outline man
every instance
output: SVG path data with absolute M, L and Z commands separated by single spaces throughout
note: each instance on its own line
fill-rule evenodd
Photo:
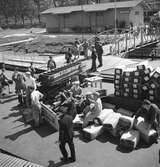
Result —
M 12 79 L 15 83 L 15 90 L 18 96 L 18 100 L 20 104 L 20 105 L 25 104 L 23 96 L 24 95 L 26 90 L 25 79 L 24 75 L 19 72 L 18 73 L 18 68 L 16 67 L 14 72 L 12 76 Z
M 74 101 L 74 102 L 76 106 L 77 113 L 83 112 L 79 110 L 81 110 L 81 105 L 83 101 L 82 88 L 80 86 L 80 82 L 79 81 L 75 81 L 72 83 L 73 85 L 70 90 L 71 96 Z
M 144 100 L 144 102 L 143 102 L 141 107 L 139 108 L 134 117 L 135 119 L 139 117 L 140 116 L 144 118 L 145 122 L 147 122 L 149 124 L 149 128 L 152 128 L 156 130 L 158 134 L 158 130 L 159 120 L 160 110 L 157 105 L 152 103 L 148 100 Z
M 98 67 L 102 67 L 103 63 L 102 65 L 102 59 L 103 49 L 101 44 L 100 41 L 96 41 L 95 43 L 95 47 L 98 57 L 99 64 Z
M 34 87 L 30 87 L 31 95 L 31 107 L 33 110 L 33 115 L 34 125 L 35 127 L 39 127 L 40 122 L 41 110 L 41 106 L 40 101 L 43 97 L 43 94 L 37 90 L 34 89 Z
M 29 66 L 28 71 L 32 72 L 31 73 L 31 76 L 34 77 L 36 71 L 34 67 L 33 66 L 33 62 L 30 63 L 30 68 Z
M 48 70 L 52 70 L 56 68 L 56 64 L 52 57 L 53 56 L 49 56 L 49 59 L 47 65 Z
M 84 39 L 83 45 L 83 49 L 85 58 L 88 58 L 88 49 L 89 45 L 86 39 Z
M 93 72 L 97 71 L 96 62 L 97 56 L 96 51 L 94 45 L 92 45 L 91 50 L 92 54 L 91 52 L 92 64 L 91 71 Z
M 72 48 L 68 48 L 68 50 L 65 54 L 66 63 L 71 63 L 72 56 L 71 49 Z
M 10 82 L 9 84 L 10 81 L 7 77 L 5 73 L 5 69 L 3 67 L 1 74 L 0 73 L 0 78 L 1 88 L 3 89 L 4 86 L 7 86 L 8 88 L 8 90 L 9 94 L 13 92 L 11 92 Z
M 61 160 L 65 162 L 69 160 L 72 162 L 76 161 L 75 150 L 74 144 L 73 141 L 73 122 L 72 124 L 73 118 L 68 113 L 68 109 L 66 106 L 66 110 L 63 110 L 63 114 L 60 116 L 59 123 L 59 147 L 61 152 L 63 156 L 61 159 Z M 69 157 L 68 159 L 68 154 L 66 149 L 65 147 L 66 143 L 68 144 L 70 149 L 71 155 L 70 159 Z
M 32 88 L 33 87 L 35 91 L 36 89 L 36 84 L 35 79 L 31 76 L 31 72 L 27 71 L 29 72 L 26 72 L 26 79 L 25 83 L 26 87 L 26 106 L 29 107 L 30 107 L 31 103 L 31 97 L 30 99 L 31 92 L 30 88 Z
M 88 110 L 89 111 L 85 111 L 86 113 L 83 124 L 83 127 L 85 127 L 90 123 L 88 122 L 93 122 L 96 117 L 99 116 L 99 115 L 102 110 L 102 103 L 100 98 L 99 97 L 99 93 L 95 92 L 93 94 L 93 99 L 90 99 L 90 104 Z

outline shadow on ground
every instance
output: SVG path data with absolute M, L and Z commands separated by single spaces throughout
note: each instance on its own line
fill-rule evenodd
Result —
M 9 139 L 13 141 L 14 141 L 19 137 L 27 133 L 28 133 L 34 129 L 32 127 L 28 127 L 30 128 L 27 128 L 15 133 L 4 137 L 6 138 L 4 139 Z
M 61 161 L 56 163 L 53 161 L 52 160 L 48 161 L 49 165 L 46 167 L 60 167 L 67 164 L 70 164 L 72 162 L 61 162 Z
M 51 126 L 45 123 L 44 124 L 37 128 L 35 128 L 31 126 L 30 126 L 25 129 L 23 129 L 13 134 L 6 136 L 5 135 L 5 139 L 9 139 L 13 141 L 14 141 L 21 136 L 28 133 L 32 131 L 36 131 L 37 134 L 43 138 L 44 137 L 46 137 L 56 132 Z M 22 125 L 18 126 L 23 128 L 26 127 Z M 17 119 L 16 121 L 18 121 Z
M 1 118 L 4 119 L 9 119 L 11 117 L 18 117 L 22 115 L 21 109 L 23 108 L 17 105 L 13 107 L 12 107 L 10 111 L 16 111 L 18 112 L 13 112 L 8 115 L 8 116 Z

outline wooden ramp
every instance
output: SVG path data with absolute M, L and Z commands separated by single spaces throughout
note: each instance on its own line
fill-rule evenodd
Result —
M 0 153 L 0 167 L 43 167 L 43 166 L 29 162 L 30 161 L 23 160 L 19 158 L 14 157 L 6 154 Z

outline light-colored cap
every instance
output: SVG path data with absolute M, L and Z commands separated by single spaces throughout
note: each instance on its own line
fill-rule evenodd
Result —
M 101 94 L 97 92 L 93 92 L 93 95 L 99 97 L 100 95 Z
M 29 71 L 27 71 L 26 74 L 31 75 L 31 72 Z
M 78 85 L 76 84 L 80 84 L 80 82 L 79 81 L 75 81 L 71 83 Z

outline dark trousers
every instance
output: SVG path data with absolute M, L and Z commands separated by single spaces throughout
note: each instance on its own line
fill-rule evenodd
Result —
M 97 70 L 96 63 L 96 59 L 92 59 L 92 65 L 91 69 L 92 71 L 96 71 Z
M 61 142 L 59 146 L 61 152 L 64 158 L 68 158 L 68 154 L 66 149 L 65 146 L 67 142 L 68 144 L 70 149 L 71 155 L 71 157 L 74 161 L 76 159 L 75 154 L 75 149 L 74 145 L 73 140 L 69 141 L 70 142 L 67 141 Z
M 102 66 L 102 54 L 98 54 L 98 57 L 99 65 Z

